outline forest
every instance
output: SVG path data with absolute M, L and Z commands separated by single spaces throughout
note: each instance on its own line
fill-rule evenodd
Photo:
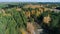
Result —
M 59 3 L 54 3 L 56 4 L 52 3 L 53 4 L 47 3 L 0 3 L 0 34 L 35 34 L 33 33 L 38 34 L 38 32 L 34 32 L 38 30 L 36 29 L 43 29 L 41 33 L 39 31 L 39 34 L 60 34 L 60 9 L 57 7 L 60 7 Z M 55 9 L 57 11 L 54 11 Z M 52 10 L 50 10 L 51 8 Z M 39 25 L 39 26 L 38 27 L 38 25 Z M 54 9 L 54 10 L 53 10 L 53 9 Z

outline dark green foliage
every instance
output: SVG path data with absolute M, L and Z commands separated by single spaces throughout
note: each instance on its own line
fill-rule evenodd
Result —
M 59 31 L 60 31 L 59 27 L 60 28 L 60 13 L 56 13 L 52 11 L 52 12 L 45 12 L 41 14 L 41 16 L 39 17 L 40 22 L 42 22 L 42 23 L 40 24 L 44 30 L 44 31 L 46 34 L 57 34 L 57 33 L 60 34 Z M 44 16 L 47 16 L 49 14 L 51 18 L 51 20 L 50 23 L 46 24 L 43 23 L 43 20 L 42 20 Z M 42 19 L 41 19 L 42 18 Z M 49 33 L 50 32 L 50 33 Z

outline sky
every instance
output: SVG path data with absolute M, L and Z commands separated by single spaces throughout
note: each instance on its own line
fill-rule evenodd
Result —
M 0 0 L 0 2 L 60 2 L 60 0 Z

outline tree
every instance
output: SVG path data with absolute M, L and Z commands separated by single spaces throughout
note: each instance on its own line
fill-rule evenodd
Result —
M 30 15 L 32 15 L 32 11 L 31 13 L 32 9 L 32 8 L 29 7 L 28 10 L 30 11 Z
M 4 33 L 5 34 L 5 29 L 6 31 L 6 34 L 20 34 L 25 32 L 27 25 L 27 19 L 25 15 L 26 14 L 22 12 L 24 11 L 16 11 L 16 9 L 12 9 L 9 11 L 5 10 L 7 11 L 5 12 L 6 14 L 5 13 L 4 16 L 1 17 L 5 17 L 1 19 L 3 19 L 4 24 L 5 22 L 4 21 L 6 21 L 7 25 L 6 23 L 6 29 L 5 28 Z M 0 14 L 3 15 L 3 14 L 3 13 Z M 3 32 L 1 32 L 2 34 L 3 34 Z M 3 24 L 2 26 L 4 27 Z M 9 16 L 9 14 L 10 14 L 10 15 Z M 1 29 L 1 31 L 2 31 L 2 30 Z M 22 30 L 24 31 L 21 31 Z
M 47 34 L 58 34 L 56 33 L 60 34 L 59 31 L 60 33 L 59 27 L 60 29 L 59 25 L 60 27 L 59 23 L 60 25 L 59 20 L 60 22 L 60 14 L 59 13 L 51 12 L 45 12 L 41 14 L 40 18 L 39 16 L 41 22 L 43 23 L 40 24 L 42 28 L 43 28 L 45 33 Z M 47 24 L 43 22 L 43 19 L 42 21 L 41 18 L 42 15 L 42 19 L 46 16 L 48 16 L 48 13 L 50 15 L 51 19 L 51 21 Z M 49 33 L 49 32 L 50 32 L 51 33 Z

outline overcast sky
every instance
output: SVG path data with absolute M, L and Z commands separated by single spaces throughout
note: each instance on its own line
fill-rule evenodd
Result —
M 60 2 L 60 0 L 0 0 L 0 2 Z

